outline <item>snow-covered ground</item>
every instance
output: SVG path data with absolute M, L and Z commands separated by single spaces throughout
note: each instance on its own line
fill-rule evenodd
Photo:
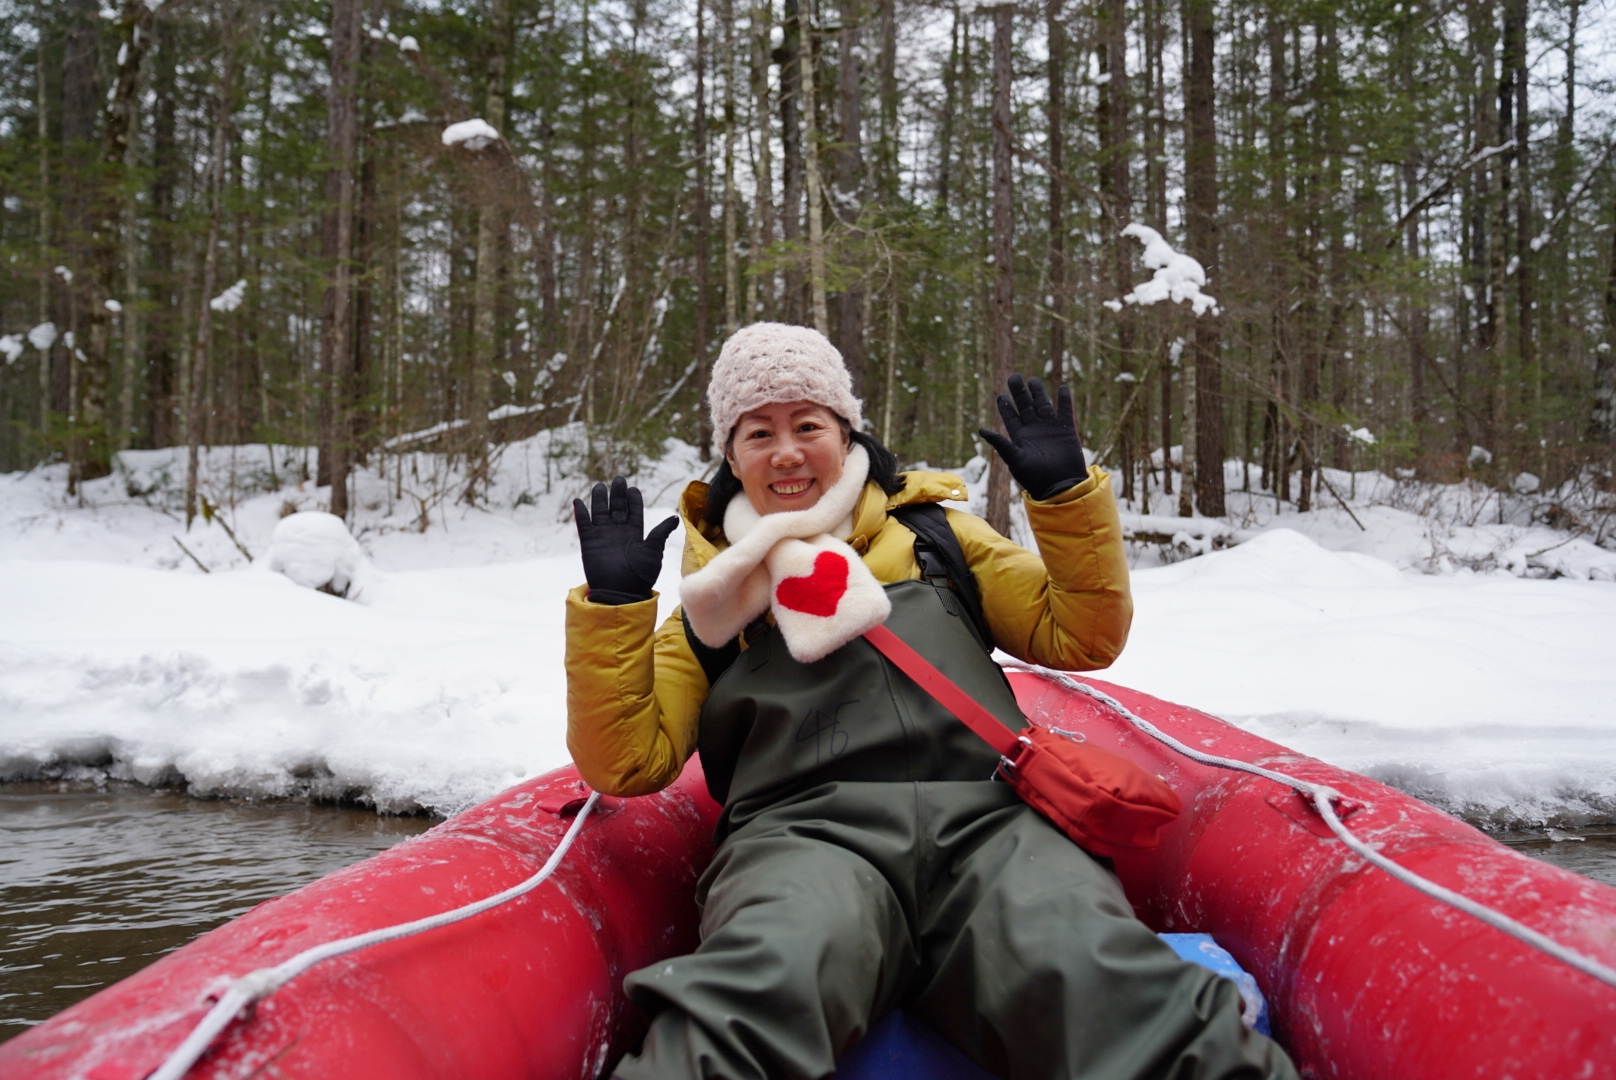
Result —
M 461 500 L 464 478 L 439 455 L 386 457 L 386 477 L 367 471 L 356 481 L 354 531 L 369 560 L 353 571 L 347 600 L 303 586 L 271 570 L 270 538 L 285 513 L 322 507 L 327 494 L 298 479 L 307 457 L 303 449 L 247 447 L 208 453 L 203 491 L 218 513 L 186 530 L 178 510 L 184 452 L 130 452 L 119 474 L 86 486 L 82 506 L 66 497 L 59 466 L 0 477 L 0 779 L 79 772 L 187 785 L 196 794 L 365 798 L 383 809 L 453 810 L 565 761 L 562 596 L 581 580 L 569 502 L 588 487 L 581 431 L 567 428 L 503 448 L 488 498 L 475 507 Z M 1328 474 L 1363 528 L 1326 492 L 1315 513 L 1275 512 L 1272 498 L 1232 491 L 1227 547 L 1184 559 L 1220 529 L 1175 518 L 1168 501 L 1130 508 L 1126 519 L 1144 533 L 1187 524 L 1179 546 L 1136 545 L 1136 619 L 1129 649 L 1104 678 L 1207 710 L 1299 750 L 1391 782 L 1476 820 L 1504 823 L 1616 821 L 1616 557 L 1586 507 L 1547 498 L 1496 505 L 1479 486 L 1426 487 L 1369 474 Z M 646 492 L 648 524 L 670 512 L 683 482 L 705 471 L 694 449 L 671 442 L 657 461 L 617 455 Z M 677 599 L 677 531 L 665 562 L 664 607 Z

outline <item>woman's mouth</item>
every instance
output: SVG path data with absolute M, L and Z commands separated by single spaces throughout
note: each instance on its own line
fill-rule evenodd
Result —
M 778 496 L 787 497 L 799 495 L 806 491 L 812 486 L 813 482 L 812 478 L 778 481 L 770 484 L 770 489 Z

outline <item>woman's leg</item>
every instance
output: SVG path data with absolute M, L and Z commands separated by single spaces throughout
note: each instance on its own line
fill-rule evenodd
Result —
M 1243 1028 L 1239 994 L 1233 984 L 1179 958 L 1134 916 L 1116 878 L 1031 809 L 1019 804 L 985 815 L 956 832 L 922 917 L 922 963 L 914 1012 L 989 1069 L 1012 1080 L 1132 1080 L 1295 1079 L 1296 1071 L 1276 1044 Z
M 898 900 L 885 879 L 869 862 L 841 847 L 781 830 L 748 837 L 744 830 L 724 843 L 705 879 L 710 882 L 701 927 L 703 941 L 697 952 L 634 972 L 624 983 L 629 995 L 654 1018 L 640 1053 L 625 1059 L 615 1074 L 623 1080 L 675 1077 L 788 1080 L 832 1077 L 836 1058 L 860 1039 L 872 1021 L 889 1010 L 915 965 L 914 952 Z

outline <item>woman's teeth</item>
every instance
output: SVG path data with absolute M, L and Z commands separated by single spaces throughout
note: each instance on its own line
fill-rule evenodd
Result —
M 772 489 L 779 495 L 793 495 L 801 493 L 810 487 L 813 480 L 797 480 L 799 481 L 779 482 L 771 485 Z

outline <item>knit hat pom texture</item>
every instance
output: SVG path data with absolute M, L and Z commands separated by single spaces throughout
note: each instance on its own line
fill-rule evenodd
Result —
M 813 328 L 779 323 L 756 323 L 739 330 L 726 341 L 710 375 L 708 397 L 715 449 L 722 454 L 739 419 L 748 412 L 769 404 L 806 401 L 827 407 L 861 431 L 863 422 L 861 401 L 853 395 L 851 379 L 839 350 Z

